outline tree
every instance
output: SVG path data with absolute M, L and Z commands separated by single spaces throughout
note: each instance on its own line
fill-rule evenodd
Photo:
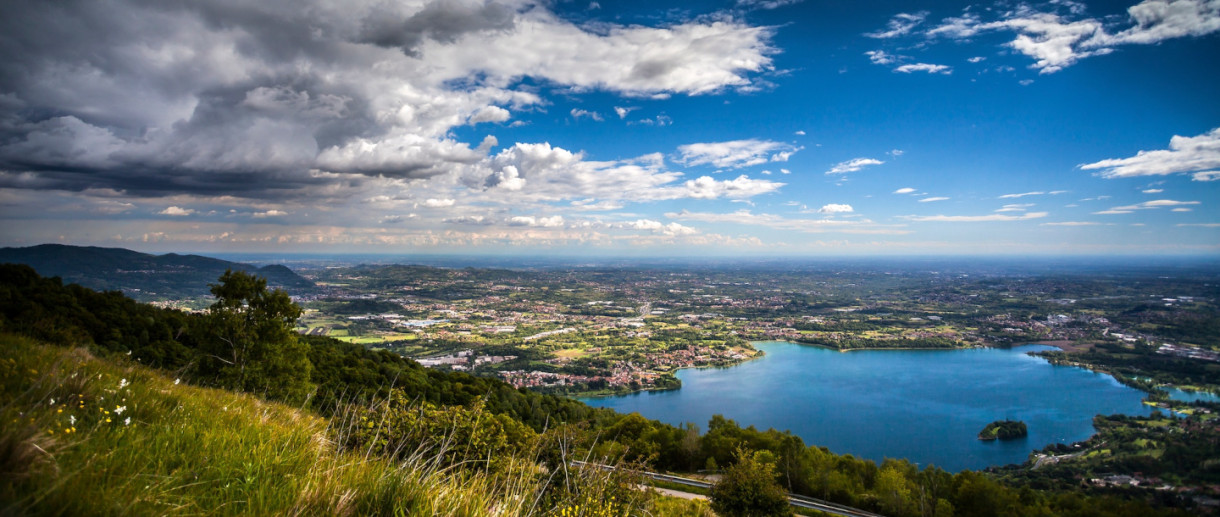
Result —
M 710 496 L 712 509 L 720 516 L 761 516 L 792 515 L 792 510 L 786 493 L 777 481 L 774 466 L 744 449 L 740 448 L 736 450 L 736 463 L 726 470 L 721 480 L 712 487 Z
M 267 290 L 265 279 L 240 271 L 227 270 L 219 279 L 219 283 L 211 285 L 211 292 L 218 300 L 210 306 L 205 322 L 206 334 L 201 341 L 200 374 L 205 377 L 214 377 L 221 386 L 262 394 L 271 399 L 294 401 L 302 400 L 310 391 L 311 364 L 308 358 L 308 346 L 299 341 L 293 328 L 302 311 L 283 290 Z
M 878 497 L 883 511 L 887 515 L 899 516 L 911 514 L 913 506 L 908 485 L 907 479 L 899 469 L 892 466 L 887 466 L 879 472 L 875 485 L 874 490 Z

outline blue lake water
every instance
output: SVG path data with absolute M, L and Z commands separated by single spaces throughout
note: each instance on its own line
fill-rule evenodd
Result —
M 1220 396 L 1214 393 L 1202 391 L 1189 391 L 1176 388 L 1163 388 L 1167 390 L 1171 399 L 1190 402 L 1196 401 L 1213 402 L 1220 402 Z
M 790 430 L 810 445 L 826 446 L 833 452 L 882 461 L 885 457 L 906 458 L 923 466 L 934 464 L 951 471 L 1023 462 L 1031 451 L 1050 444 L 1081 441 L 1093 434 L 1092 417 L 1098 414 L 1149 414 L 1150 409 L 1141 403 L 1143 392 L 1119 384 L 1112 377 L 1078 368 L 1052 365 L 1025 352 L 1052 349 L 1038 344 L 1007 349 L 838 351 L 783 342 L 754 343 L 767 356 L 732 368 L 688 369 L 677 372 L 684 386 L 676 391 L 638 393 L 624 396 L 581 399 L 588 404 L 627 413 L 634 412 L 675 425 L 694 421 L 703 431 L 713 414 L 721 414 L 745 426 Z M 976 435 L 987 423 L 1005 418 L 1027 422 L 1030 436 L 1022 440 L 981 442 Z

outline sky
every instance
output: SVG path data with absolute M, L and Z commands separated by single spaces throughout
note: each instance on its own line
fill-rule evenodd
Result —
M 140 251 L 639 256 L 1047 255 L 1220 255 L 1220 0 L 969 2 L 783 0 L 534 2 L 530 1 L 240 0 L 169 2 L 162 0 L 6 0 L 0 8 L 0 167 L 0 247 L 55 243 L 131 248 Z

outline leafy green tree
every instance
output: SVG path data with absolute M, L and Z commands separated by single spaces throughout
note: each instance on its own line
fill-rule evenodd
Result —
M 272 399 L 291 401 L 302 401 L 312 388 L 309 381 L 312 366 L 308 358 L 309 347 L 299 341 L 293 328 L 302 311 L 283 290 L 268 290 L 265 279 L 240 271 L 227 270 L 219 279 L 219 283 L 211 285 L 211 291 L 217 299 L 205 317 L 205 334 L 200 344 L 201 357 L 199 367 L 201 376 L 214 378 L 223 386 L 260 394 Z
M 736 463 L 726 470 L 721 480 L 712 487 L 710 496 L 712 509 L 720 516 L 773 516 L 793 514 L 786 493 L 777 481 L 774 466 L 744 449 L 740 448 L 736 452 Z
M 911 491 L 908 486 L 907 478 L 899 469 L 892 466 L 886 466 L 879 472 L 874 490 L 880 502 L 881 508 L 886 515 L 900 516 L 912 514 L 914 507 L 911 497 Z

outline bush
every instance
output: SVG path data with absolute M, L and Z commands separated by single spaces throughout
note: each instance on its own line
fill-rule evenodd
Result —
M 726 470 L 721 480 L 711 488 L 711 507 L 719 516 L 763 516 L 792 515 L 793 511 L 789 503 L 787 494 L 777 482 L 774 466 L 763 461 L 744 449 L 737 449 L 736 454 L 736 462 Z

